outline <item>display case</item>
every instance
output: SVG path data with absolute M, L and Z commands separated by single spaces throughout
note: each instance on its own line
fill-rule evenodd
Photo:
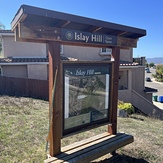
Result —
M 80 62 L 76 63 L 72 62 L 68 63 L 64 62 L 63 65 L 63 96 L 64 94 L 63 101 L 63 135 L 71 133 L 88 128 L 100 125 L 110 121 L 110 102 L 111 86 L 112 66 L 112 62 Z

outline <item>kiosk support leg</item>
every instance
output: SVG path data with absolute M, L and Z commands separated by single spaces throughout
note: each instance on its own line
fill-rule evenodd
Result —
M 54 156 L 60 153 L 61 151 L 61 140 L 62 124 L 61 119 L 62 121 L 62 103 L 61 105 L 62 93 L 61 95 L 62 90 L 60 76 L 60 43 L 58 42 L 49 42 L 48 45 L 49 64 L 49 115 L 51 116 L 49 121 L 50 125 L 49 137 L 50 147 L 50 155 L 53 156 Z M 52 92 L 54 84 L 54 81 L 56 74 L 54 73 L 58 72 L 57 75 L 55 84 L 55 88 L 54 99 L 52 93 Z M 51 112 L 51 115 L 50 114 Z
M 111 114 L 112 112 L 111 119 L 111 125 L 108 126 L 108 132 L 112 134 L 116 134 L 117 132 L 117 110 L 118 94 L 118 90 L 119 74 L 119 68 L 120 52 L 120 48 L 118 47 L 113 47 L 112 50 L 112 57 L 113 57 L 115 61 L 114 66 L 114 72 L 113 77 L 114 75 L 113 83 L 113 87 L 112 102 L 112 110 Z

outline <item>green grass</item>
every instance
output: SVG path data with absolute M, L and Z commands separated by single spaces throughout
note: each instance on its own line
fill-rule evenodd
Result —
M 48 114 L 48 102 L 46 101 L 20 97 L 20 98 L 11 97 L 5 96 L 0 96 L 0 163 L 22 163 L 26 162 L 31 163 L 39 163 L 43 162 L 46 158 L 45 145 L 46 147 L 46 137 L 48 133 L 48 121 L 49 123 Z M 134 114 L 128 118 L 118 118 L 118 132 L 124 132 L 133 135 L 135 140 L 134 142 L 122 148 L 117 150 L 118 156 L 122 158 L 120 162 L 125 158 L 125 162 L 130 162 L 133 160 L 138 162 L 144 160 L 151 163 L 159 163 L 163 162 L 163 121 L 142 116 L 141 115 Z M 62 146 L 64 146 L 72 143 L 103 132 L 107 130 L 107 125 L 99 128 L 64 138 L 62 141 Z M 93 162 L 111 162 L 107 159 L 111 156 L 107 155 Z M 113 161 L 114 163 L 117 161 Z
M 45 148 L 45 141 L 48 130 L 48 103 L 40 100 L 36 100 L 28 98 L 22 98 L 4 97 L 0 97 L 0 120 L 1 118 L 0 125 L 0 162 L 5 163 L 15 162 L 13 163 L 22 162 L 41 162 L 45 159 L 46 155 Z
M 126 154 L 129 156 L 134 157 L 138 159 L 143 159 L 150 162 L 151 163 L 159 163 L 163 162 L 163 121 L 158 120 L 147 117 L 145 117 L 141 115 L 134 115 L 129 118 L 125 119 L 122 118 L 118 118 L 118 128 L 120 132 L 125 131 L 125 133 L 127 133 L 133 135 L 135 139 L 134 143 L 131 144 L 119 150 L 121 154 Z

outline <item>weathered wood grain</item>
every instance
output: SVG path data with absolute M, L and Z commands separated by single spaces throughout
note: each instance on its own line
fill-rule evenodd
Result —
M 107 133 L 102 133 L 104 134 L 96 135 L 96 136 L 79 142 L 62 148 L 62 152 L 61 154 L 56 156 L 57 157 L 52 157 L 46 160 L 44 160 L 44 163 L 59 163 L 63 162 L 72 163 L 85 163 L 91 161 L 100 157 L 108 153 L 110 153 L 121 147 L 133 142 L 133 136 L 125 134 L 123 134 L 111 135 Z

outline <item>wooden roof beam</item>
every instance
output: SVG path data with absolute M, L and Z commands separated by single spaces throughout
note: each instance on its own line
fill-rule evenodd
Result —
M 118 33 L 118 36 L 121 36 L 127 33 L 125 30 L 123 33 L 122 31 L 119 35 Z
M 98 26 L 94 27 L 96 26 L 92 26 L 90 27 L 85 29 L 82 31 L 92 32 L 96 32 L 102 29 L 102 27 L 96 27 Z
M 62 28 L 68 26 L 66 25 L 70 24 L 70 21 L 67 21 L 61 26 Z
M 102 29 L 102 27 L 97 27 L 91 32 L 96 32 Z
M 30 39 L 35 40 L 36 43 L 39 39 L 40 42 L 41 40 L 45 42 L 46 41 L 51 40 L 56 41 L 60 41 L 61 32 L 60 28 L 50 27 L 37 25 L 33 25 L 25 23 L 19 23 L 18 25 L 17 34 L 18 32 L 17 39 L 20 38 L 22 39 L 20 40 L 27 39 L 27 40 Z

